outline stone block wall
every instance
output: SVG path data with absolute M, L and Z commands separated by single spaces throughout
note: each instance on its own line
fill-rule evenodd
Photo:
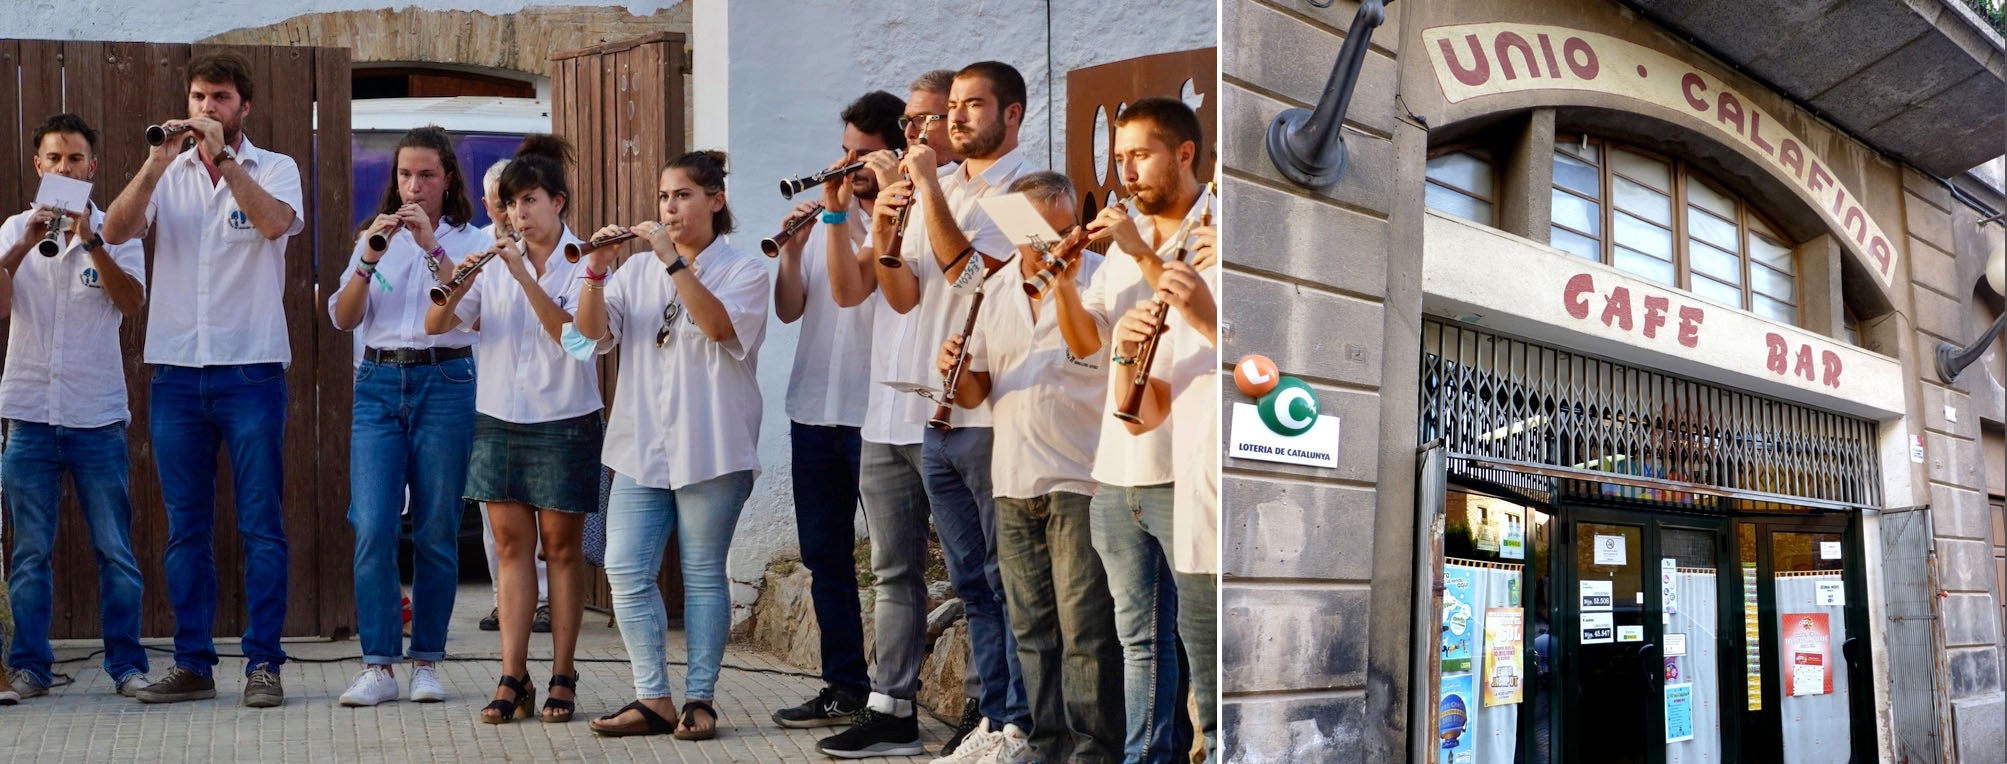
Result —
M 1321 412 L 1341 419 L 1338 468 L 1325 469 L 1225 458 L 1222 489 L 1224 565 L 1220 606 L 1223 757 L 1229 762 L 1403 760 L 1411 585 L 1413 455 L 1384 446 L 1414 421 L 1415 323 L 1397 317 L 1419 315 L 1419 263 L 1400 263 L 1390 253 L 1419 250 L 1420 153 L 1427 139 L 1397 116 L 1399 5 L 1375 34 L 1344 125 L 1351 166 L 1339 184 L 1309 191 L 1282 178 L 1262 145 L 1269 122 L 1285 108 L 1315 106 L 1358 6 L 1343 0 L 1326 9 L 1284 0 L 1228 0 L 1221 6 L 1222 140 L 1226 226 L 1234 232 L 1223 280 L 1227 300 L 1221 333 L 1223 361 L 1230 364 L 1249 352 L 1268 356 L 1315 389 Z M 1396 199 L 1405 176 L 1416 197 L 1405 224 Z M 1253 403 L 1225 383 L 1225 416 L 1231 420 L 1233 403 Z

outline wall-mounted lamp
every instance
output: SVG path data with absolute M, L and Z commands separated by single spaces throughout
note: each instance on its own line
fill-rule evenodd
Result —
M 1282 111 L 1269 126 L 1266 143 L 1269 156 L 1281 174 L 1293 182 L 1311 188 L 1322 188 L 1335 184 L 1342 176 L 1347 165 L 1347 154 L 1341 127 L 1374 30 L 1384 22 L 1386 0 L 1364 0 L 1356 12 L 1323 93 L 1314 111 L 1298 108 Z
M 2000 334 L 2007 329 L 2007 312 L 2003 312 L 1979 338 L 1963 348 L 1958 347 L 1948 342 L 1940 342 L 1936 348 L 1935 357 L 1935 368 L 1940 381 L 1949 386 L 1962 371 L 1980 358 Z M 2007 296 L 2007 243 L 1995 249 L 1988 261 L 1985 278 L 1990 288 L 1997 294 Z

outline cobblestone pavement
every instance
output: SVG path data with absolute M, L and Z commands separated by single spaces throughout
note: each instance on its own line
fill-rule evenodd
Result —
M 77 678 L 74 684 L 56 688 L 47 696 L 0 708 L 0 761 L 57 763 L 150 762 L 530 762 L 615 761 L 666 762 L 835 762 L 814 749 L 818 738 L 842 729 L 786 730 L 771 724 L 771 711 L 806 700 L 822 687 L 815 674 L 735 646 L 728 649 L 719 682 L 720 736 L 713 741 L 685 742 L 668 737 L 602 738 L 589 732 L 585 719 L 611 711 L 633 699 L 631 678 L 619 634 L 604 613 L 587 612 L 579 646 L 580 712 L 571 724 L 544 724 L 532 719 L 504 725 L 484 725 L 475 720 L 500 675 L 498 635 L 475 627 L 492 605 L 486 584 L 461 587 L 442 678 L 452 696 L 444 703 L 417 704 L 405 700 L 370 708 L 343 708 L 335 701 L 361 666 L 356 641 L 290 640 L 285 646 L 292 660 L 283 669 L 287 704 L 274 710 L 241 707 L 243 659 L 225 658 L 217 668 L 218 699 L 151 706 L 117 696 L 97 657 L 79 661 L 98 647 L 90 641 L 57 642 L 57 671 Z M 534 634 L 531 645 L 531 675 L 538 684 L 539 705 L 550 675 L 550 635 Z M 927 751 L 936 751 L 952 730 L 922 713 L 922 733 Z M 170 640 L 148 640 L 154 676 L 172 665 Z M 669 659 L 682 661 L 682 633 L 669 634 Z M 681 666 L 672 665 L 672 686 L 681 689 Z M 219 640 L 220 652 L 235 652 L 236 642 Z M 408 682 L 408 672 L 399 667 L 400 686 Z

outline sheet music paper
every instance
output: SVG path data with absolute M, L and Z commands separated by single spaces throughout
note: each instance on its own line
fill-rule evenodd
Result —
M 87 182 L 52 173 L 41 176 L 41 182 L 36 195 L 35 204 L 40 207 L 53 208 L 80 215 L 88 210 L 92 184 Z

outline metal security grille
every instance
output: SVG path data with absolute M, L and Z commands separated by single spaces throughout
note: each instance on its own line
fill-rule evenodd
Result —
M 1431 319 L 1424 323 L 1420 443 L 1442 442 L 1448 451 L 1451 474 L 1539 500 L 1592 498 L 1604 502 L 1722 511 L 1814 507 L 1837 509 L 1880 505 L 1874 422 L 1798 405 Z

